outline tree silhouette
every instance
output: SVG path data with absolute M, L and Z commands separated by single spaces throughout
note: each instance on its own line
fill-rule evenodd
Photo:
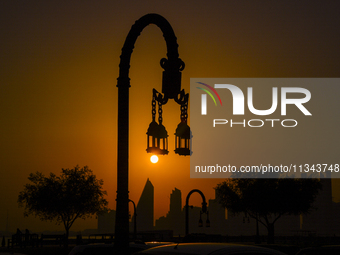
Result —
M 267 228 L 268 232 L 268 243 L 274 243 L 274 224 L 282 215 L 296 215 L 305 214 L 311 211 L 313 203 L 321 187 L 320 179 L 290 179 L 286 178 L 272 179 L 229 179 L 217 185 L 215 188 L 220 199 L 220 203 L 234 214 L 244 213 L 248 216 L 257 220 Z
M 56 221 L 57 225 L 63 223 L 66 233 L 67 240 L 69 235 L 69 230 L 77 218 L 85 219 L 92 216 L 107 208 L 108 201 L 104 198 L 107 192 L 102 190 L 103 181 L 96 178 L 92 171 L 86 166 L 82 168 L 77 166 L 72 169 L 62 169 L 61 176 L 56 176 L 53 172 L 46 178 L 41 172 L 31 173 L 28 178 L 30 182 L 24 186 L 24 190 L 19 193 L 18 200 L 19 207 L 24 207 L 24 216 L 33 215 L 41 220 Z

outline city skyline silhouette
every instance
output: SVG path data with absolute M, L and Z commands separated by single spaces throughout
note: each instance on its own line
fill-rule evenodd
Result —
M 331 188 L 332 190 L 331 178 L 321 179 L 322 188 L 313 204 L 313 209 L 306 215 L 286 215 L 279 219 L 275 225 L 275 236 L 306 236 L 310 235 L 321 236 L 331 236 L 340 234 L 340 218 L 336 216 L 340 213 L 340 203 L 333 203 Z M 209 213 L 210 227 L 205 227 L 205 222 L 202 227 L 197 226 L 201 208 L 201 206 L 192 206 L 189 210 L 189 234 L 199 234 L 230 236 L 254 236 L 256 232 L 256 222 L 254 219 L 247 217 L 242 213 L 234 215 L 224 208 L 220 203 L 216 193 L 215 197 L 207 201 L 207 206 Z M 151 211 L 153 207 L 153 188 L 151 180 L 147 179 L 144 189 L 139 200 L 143 207 L 142 211 L 149 211 L 146 215 L 137 211 L 137 233 L 145 232 L 171 230 L 174 237 L 185 236 L 185 205 L 182 201 L 186 194 L 182 194 L 181 190 L 174 188 L 170 194 L 169 209 L 166 215 L 154 219 L 154 224 L 151 228 L 149 223 L 146 228 L 145 222 L 149 221 L 152 214 Z M 98 220 L 98 233 L 110 233 L 114 232 L 114 213 L 112 210 L 108 215 L 112 216 L 101 215 Z M 268 235 L 266 229 L 260 224 L 260 235 L 264 236 Z M 133 214 L 131 210 L 130 232 L 133 233 Z M 203 223 L 207 216 L 203 216 Z

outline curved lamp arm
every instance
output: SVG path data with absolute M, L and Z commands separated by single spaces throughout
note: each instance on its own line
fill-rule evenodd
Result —
M 127 36 L 124 44 L 120 58 L 118 83 L 116 87 L 126 86 L 130 86 L 129 72 L 131 55 L 133 51 L 135 42 L 143 29 L 150 24 L 154 24 L 158 26 L 163 33 L 167 48 L 167 55 L 168 59 L 162 58 L 160 62 L 161 66 L 165 71 L 163 73 L 163 82 L 162 91 L 165 95 L 166 101 L 168 98 L 175 99 L 180 92 L 181 86 L 181 72 L 185 66 L 184 62 L 179 57 L 177 39 L 171 26 L 165 18 L 157 14 L 147 14 L 135 22 Z

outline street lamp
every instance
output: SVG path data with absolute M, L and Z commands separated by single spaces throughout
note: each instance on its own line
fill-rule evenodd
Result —
M 119 77 L 117 78 L 118 96 L 118 137 L 117 160 L 117 187 L 116 210 L 115 241 L 115 246 L 117 250 L 123 254 L 127 254 L 129 246 L 129 212 L 128 205 L 129 199 L 128 182 L 129 138 L 129 94 L 130 80 L 129 76 L 130 60 L 134 45 L 138 37 L 143 29 L 150 24 L 154 24 L 158 26 L 163 33 L 167 48 L 167 58 L 162 58 L 160 62 L 162 68 L 164 68 L 162 82 L 162 94 L 153 89 L 152 114 L 153 112 L 152 121 L 147 131 L 147 152 L 164 155 L 168 153 L 168 136 L 167 132 L 162 124 L 162 105 L 166 104 L 169 99 L 174 99 L 181 107 L 181 123 L 187 124 L 188 95 L 181 88 L 181 72 L 185 66 L 184 62 L 179 57 L 177 39 L 171 26 L 167 20 L 158 14 L 148 14 L 138 19 L 131 28 L 125 40 L 120 58 L 119 71 Z M 182 133 L 176 131 L 176 139 L 184 140 L 184 145 L 176 144 L 175 154 L 184 155 L 190 155 L 190 144 L 186 128 Z M 158 124 L 156 121 L 156 101 L 158 104 L 158 114 L 159 112 Z
M 133 228 L 134 230 L 133 238 L 136 242 L 137 236 L 137 213 L 136 206 L 133 200 L 129 199 L 129 203 L 130 201 L 133 205 L 134 211 L 134 226 Z
M 204 195 L 201 190 L 196 189 L 192 189 L 188 194 L 186 198 L 185 213 L 185 234 L 188 235 L 189 233 L 189 199 L 192 193 L 196 192 L 200 194 L 202 198 L 202 209 L 200 212 L 200 217 L 198 225 L 199 227 L 203 227 L 203 223 L 201 215 L 205 213 L 207 214 L 207 216 L 206 227 L 210 227 L 210 223 L 206 200 Z

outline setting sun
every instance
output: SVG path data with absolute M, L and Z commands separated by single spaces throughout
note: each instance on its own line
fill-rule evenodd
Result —
M 158 156 L 157 155 L 153 155 L 150 157 L 150 161 L 153 163 L 157 163 L 158 161 Z

